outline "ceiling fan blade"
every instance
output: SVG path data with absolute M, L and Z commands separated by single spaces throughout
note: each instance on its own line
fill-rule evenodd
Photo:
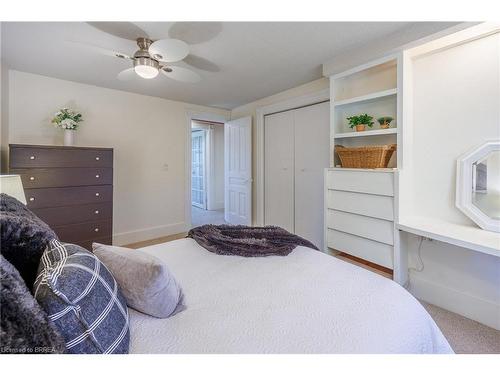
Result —
M 134 59 L 130 56 L 124 53 L 105 48 L 91 44 L 75 41 L 65 41 L 79 47 L 82 47 L 88 50 L 91 50 L 99 54 L 100 54 L 112 57 L 118 57 L 124 59 L 129 59 L 133 60 Z
M 155 58 L 161 61 L 166 62 L 176 62 L 181 60 L 185 58 L 189 53 L 189 46 L 184 42 L 180 40 L 176 39 L 162 39 L 157 41 L 153 42 L 149 48 L 149 53 Z
M 202 57 L 191 54 L 189 54 L 183 61 L 187 64 L 195 68 L 211 72 L 219 72 L 220 70 L 219 66 L 218 66 L 214 63 Z
M 199 74 L 187 68 L 182 67 L 178 66 L 167 66 L 169 67 L 164 67 L 160 70 L 164 75 L 172 79 L 183 82 L 187 82 L 194 83 L 198 82 L 202 79 Z
M 137 77 L 137 75 L 135 72 L 134 68 L 129 68 L 120 72 L 117 76 L 118 80 L 123 81 L 128 81 L 133 79 Z
M 86 23 L 106 33 L 125 39 L 131 40 L 135 40 L 140 37 L 148 37 L 147 33 L 135 24 L 131 22 L 88 22 Z
M 189 44 L 197 44 L 206 42 L 216 37 L 222 30 L 222 22 L 177 22 L 169 29 L 169 36 L 172 38 L 180 39 L 184 41 Z

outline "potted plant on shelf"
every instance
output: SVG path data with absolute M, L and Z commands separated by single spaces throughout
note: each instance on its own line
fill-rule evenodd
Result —
M 373 127 L 374 122 L 373 121 L 373 117 L 368 115 L 369 114 L 361 114 L 355 116 L 347 117 L 348 123 L 349 121 L 349 126 L 351 129 L 355 127 L 355 128 L 357 132 L 361 131 L 365 131 L 367 126 L 369 127 Z
M 381 130 L 382 129 L 386 129 L 390 128 L 390 124 L 393 120 L 393 118 L 389 116 L 384 116 L 386 117 L 381 117 L 376 120 L 379 122 Z
M 78 124 L 83 121 L 82 114 L 67 108 L 63 108 L 55 113 L 54 117 L 51 122 L 57 127 L 64 130 L 64 146 L 73 146 L 74 142 L 74 134 L 77 129 L 79 125 Z

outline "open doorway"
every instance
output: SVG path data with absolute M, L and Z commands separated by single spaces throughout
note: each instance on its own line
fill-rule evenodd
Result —
M 224 123 L 210 122 L 198 120 L 192 120 L 191 125 L 191 226 L 194 227 L 206 224 L 224 224 L 224 185 L 225 181 L 224 176 Z

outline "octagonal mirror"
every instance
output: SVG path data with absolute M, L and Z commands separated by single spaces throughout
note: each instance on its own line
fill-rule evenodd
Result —
M 488 142 L 463 155 L 458 159 L 457 166 L 457 185 L 456 206 L 466 215 L 483 229 L 498 232 L 500 232 L 500 141 Z

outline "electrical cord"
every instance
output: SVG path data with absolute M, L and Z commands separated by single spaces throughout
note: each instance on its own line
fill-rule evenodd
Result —
M 417 251 L 417 257 L 419 261 L 420 265 L 419 268 L 409 268 L 410 271 L 421 272 L 423 271 L 425 267 L 421 256 L 421 250 L 424 238 L 425 237 L 420 237 L 420 239 Z
M 420 237 L 419 244 L 417 250 L 417 257 L 420 264 L 418 268 L 411 267 L 408 269 L 409 271 L 422 272 L 425 268 L 425 266 L 422 259 L 421 254 L 422 245 L 424 240 L 424 237 Z M 410 279 L 408 276 L 408 279 L 404 286 L 405 290 L 410 288 Z

